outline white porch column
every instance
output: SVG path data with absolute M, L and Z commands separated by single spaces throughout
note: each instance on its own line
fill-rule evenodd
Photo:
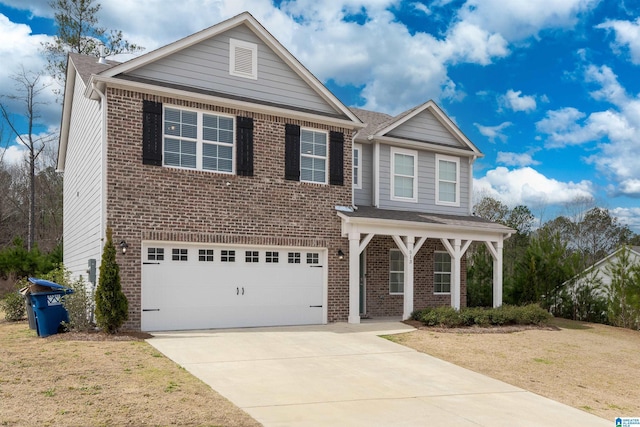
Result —
M 359 274 L 360 236 L 360 232 L 349 232 L 349 310 L 348 323 L 360 323 L 359 290 Z
M 400 250 L 403 254 L 404 258 L 404 271 L 403 294 L 403 320 L 409 319 L 413 310 L 414 302 L 414 265 L 413 261 L 414 257 L 414 248 L 415 236 L 406 236 L 404 239 L 397 235 L 392 235 L 393 239 Z
M 503 299 L 503 241 L 501 240 L 494 242 L 486 242 L 486 245 L 491 253 L 493 260 L 493 307 L 498 307 L 502 305 Z
M 460 310 L 461 288 L 461 259 L 473 240 L 468 240 L 464 241 L 460 238 L 450 239 L 440 239 L 451 257 L 453 262 L 451 276 L 452 274 L 451 293 L 451 306 L 457 310 Z
M 404 301 L 403 320 L 409 319 L 413 311 L 414 303 L 414 261 L 414 236 L 407 236 L 405 239 L 407 254 L 405 257 L 404 274 Z
M 461 264 L 460 260 L 461 256 L 460 250 L 461 246 L 461 239 L 454 239 L 453 250 L 453 266 L 452 270 L 453 281 L 451 291 L 451 306 L 457 310 L 461 309 L 460 308 L 461 278 L 460 268 L 461 270 Z

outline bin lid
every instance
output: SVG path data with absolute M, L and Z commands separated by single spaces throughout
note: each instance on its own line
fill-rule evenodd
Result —
M 67 289 L 66 287 L 56 283 L 43 279 L 34 278 L 29 276 L 28 280 L 32 283 L 37 285 L 44 286 L 56 289 Z

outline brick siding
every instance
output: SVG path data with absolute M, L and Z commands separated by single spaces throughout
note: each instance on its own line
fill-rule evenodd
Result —
M 390 236 L 375 236 L 366 248 L 366 314 L 370 317 L 402 316 L 403 312 L 404 295 L 390 295 L 389 290 L 389 250 L 398 247 Z M 434 294 L 434 251 L 446 251 L 440 240 L 434 239 L 428 239 L 414 257 L 414 310 L 428 307 L 447 306 L 451 304 L 451 295 Z M 466 306 L 466 260 L 464 256 L 461 262 L 461 298 L 460 303 L 462 307 Z
M 351 168 L 344 168 L 344 186 L 311 184 L 284 180 L 285 122 L 328 131 L 344 132 L 344 165 L 351 165 L 352 135 L 350 130 L 206 104 L 143 94 L 126 90 L 110 88 L 107 93 L 108 106 L 107 153 L 107 223 L 113 230 L 114 241 L 126 240 L 129 245 L 126 255 L 118 254 L 122 286 L 129 301 L 129 318 L 124 328 L 141 329 L 141 241 L 146 240 L 240 244 L 281 245 L 328 248 L 328 322 L 345 321 L 348 316 L 348 262 L 337 258 L 338 248 L 348 253 L 348 240 L 341 237 L 341 225 L 334 206 L 351 204 Z M 165 104 L 238 116 L 245 116 L 254 118 L 254 176 L 250 177 L 148 165 L 142 165 L 142 99 L 154 100 Z

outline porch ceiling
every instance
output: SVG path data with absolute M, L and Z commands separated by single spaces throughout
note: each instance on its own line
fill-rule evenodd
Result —
M 361 206 L 352 211 L 342 210 L 337 211 L 338 215 L 342 220 L 342 227 L 343 235 L 348 235 L 353 232 L 366 234 L 387 235 L 394 235 L 450 239 L 457 238 L 479 241 L 500 241 L 509 237 L 515 230 L 500 224 L 496 223 L 474 216 L 466 216 L 448 215 L 409 211 L 391 210 L 365 206 Z

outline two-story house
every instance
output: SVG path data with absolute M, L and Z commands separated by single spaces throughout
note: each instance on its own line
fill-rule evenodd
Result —
M 485 242 L 495 258 L 494 305 L 501 304 L 502 243 L 512 230 L 471 216 L 472 164 L 481 153 L 432 101 L 395 117 L 346 107 L 247 12 L 183 39 L 123 63 L 73 54 L 69 56 L 57 169 L 64 172 L 64 263 L 74 277 L 84 276 L 95 261 L 99 265 L 106 228 L 110 227 L 117 246 L 122 285 L 129 302 L 129 320 L 124 327 L 150 331 L 251 326 L 317 324 L 338 321 L 359 322 L 362 315 L 407 317 L 413 310 L 430 305 L 465 305 L 464 252 L 472 241 Z

